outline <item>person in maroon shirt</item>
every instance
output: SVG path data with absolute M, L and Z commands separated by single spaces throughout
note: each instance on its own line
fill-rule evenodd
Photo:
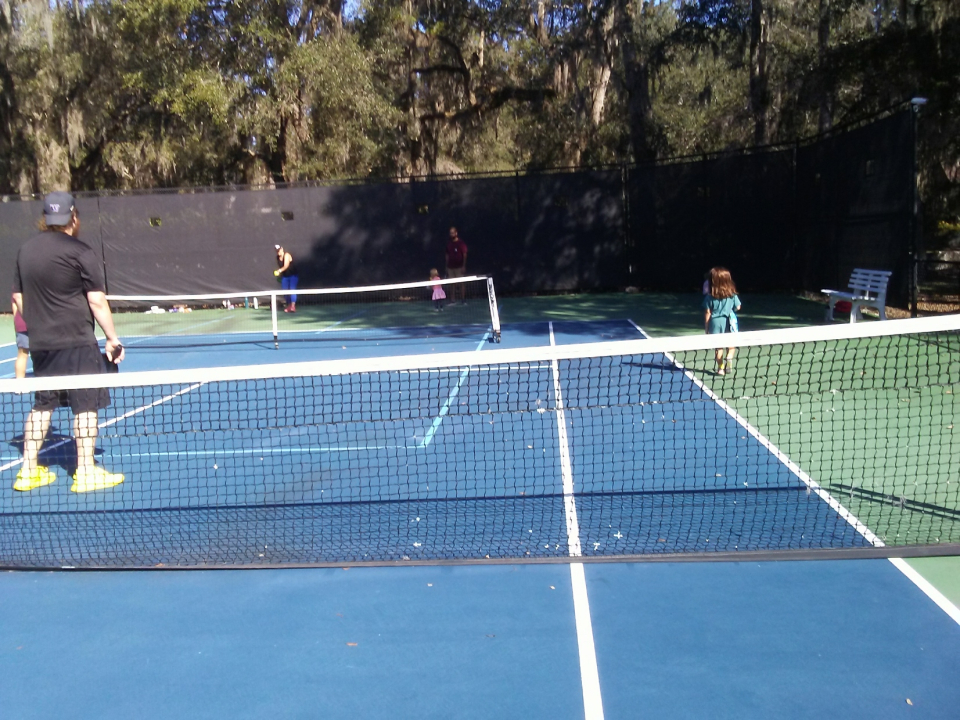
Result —
M 14 317 L 14 327 L 16 336 L 17 354 L 15 362 L 15 376 L 17 379 L 26 377 L 27 362 L 29 357 L 29 341 L 27 331 L 27 326 L 16 304 L 16 296 L 14 292 L 12 295 L 12 306 Z
M 450 239 L 446 248 L 446 278 L 460 278 L 465 277 L 468 249 L 466 243 L 459 238 L 457 228 L 452 226 L 449 231 Z M 460 298 L 460 304 L 465 304 L 465 291 L 463 285 L 459 284 L 450 285 L 451 295 L 451 305 L 456 302 L 457 294 Z

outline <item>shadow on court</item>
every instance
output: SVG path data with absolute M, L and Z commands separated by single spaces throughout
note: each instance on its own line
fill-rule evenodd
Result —
M 71 477 L 77 468 L 77 447 L 76 442 L 72 435 L 62 434 L 57 427 L 51 426 L 44 441 L 39 454 L 40 463 L 49 466 L 58 466 L 63 468 Z M 22 455 L 24 442 L 24 436 L 21 434 L 10 441 L 8 445 Z M 103 450 L 97 446 L 95 450 L 95 455 L 98 460 L 103 457 Z

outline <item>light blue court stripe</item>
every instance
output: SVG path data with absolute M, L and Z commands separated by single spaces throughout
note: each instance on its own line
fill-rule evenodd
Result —
M 463 369 L 457 383 L 448 396 L 438 415 L 435 419 L 419 445 L 420 448 L 424 448 L 429 445 L 439 428 L 444 418 L 448 413 L 451 405 L 458 395 L 460 390 L 470 371 L 469 367 Z M 489 329 L 484 335 L 475 351 L 483 350 L 484 344 L 491 338 Z
M 417 450 L 420 446 L 412 445 L 407 446 L 399 445 L 386 445 L 382 446 L 343 446 L 257 449 L 220 450 L 199 451 L 191 450 L 165 452 L 123 453 L 106 453 L 110 458 L 180 457 L 203 456 L 216 457 L 247 456 L 256 455 L 270 455 L 324 453 L 351 452 L 392 449 L 405 450 Z
M 259 455 L 296 454 L 350 452 L 393 449 L 404 450 L 418 450 L 420 445 L 381 445 L 379 446 L 330 446 L 286 448 L 240 449 L 233 450 L 225 449 L 204 451 L 198 450 L 188 450 L 165 452 L 104 452 L 107 456 L 117 458 L 171 457 L 200 456 L 234 456 Z M 20 460 L 20 455 L 0 457 L 0 462 Z M 40 454 L 47 454 L 55 448 L 44 448 Z

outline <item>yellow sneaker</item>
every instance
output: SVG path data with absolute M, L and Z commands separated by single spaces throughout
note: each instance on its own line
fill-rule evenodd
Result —
M 14 490 L 24 492 L 32 490 L 55 482 L 56 478 L 56 474 L 47 467 L 42 466 L 38 466 L 33 470 L 26 473 L 22 467 L 17 475 L 17 479 L 13 486 Z
M 121 484 L 124 480 L 124 475 L 120 473 L 109 473 L 104 468 L 97 466 L 93 466 L 86 469 L 78 468 L 73 476 L 74 482 L 71 487 L 71 491 L 77 493 L 82 493 L 105 489 Z

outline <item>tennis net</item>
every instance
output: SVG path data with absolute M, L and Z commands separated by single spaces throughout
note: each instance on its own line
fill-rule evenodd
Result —
M 361 287 L 283 290 L 279 289 L 222 294 L 164 295 L 141 296 L 108 295 L 118 332 L 126 347 L 139 349 L 223 345 L 246 343 L 274 343 L 309 340 L 360 340 L 472 335 L 489 331 L 491 340 L 500 342 L 500 325 L 493 279 L 486 276 L 470 276 L 464 278 Z M 435 287 L 440 288 L 445 298 L 433 300 Z
M 11 567 L 120 567 L 274 565 L 629 557 L 644 555 L 905 547 L 956 553 L 960 539 L 960 318 L 955 316 L 724 335 L 737 349 L 732 375 L 715 374 L 715 335 L 266 366 L 0 381 L 0 413 L 4 443 L 0 466 L 0 565 Z M 57 482 L 28 492 L 13 491 L 23 427 L 35 390 L 109 386 L 114 404 L 99 417 L 98 463 L 127 476 L 115 489 L 72 494 L 68 477 L 76 460 L 68 410 L 57 411 L 40 460 L 56 472 Z

